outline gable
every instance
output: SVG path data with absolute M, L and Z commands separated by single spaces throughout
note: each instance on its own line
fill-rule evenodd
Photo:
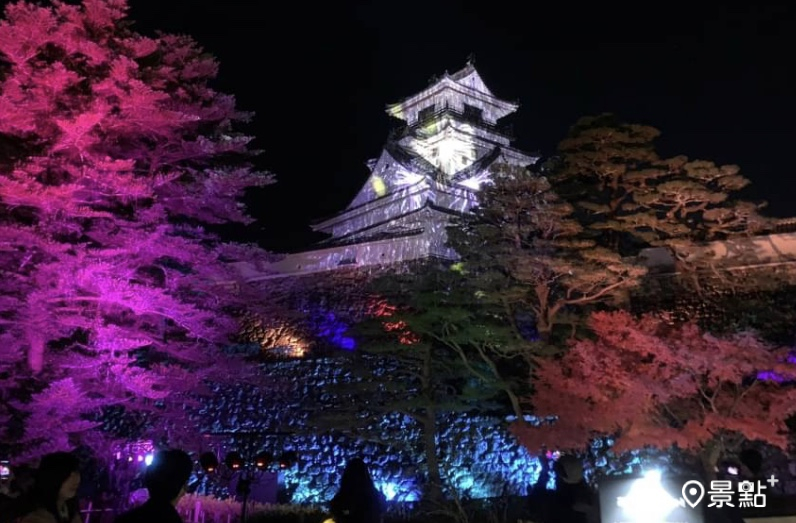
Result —
M 347 209 L 351 209 L 385 196 L 403 188 L 416 184 L 423 179 L 424 175 L 413 174 L 408 171 L 385 149 L 379 158 L 371 167 L 371 174 L 352 202 L 348 205 Z
M 496 97 L 486 85 L 478 73 L 474 68 L 469 68 L 471 69 L 459 78 L 456 74 L 451 76 L 455 83 L 457 84 L 484 94 L 491 97 Z

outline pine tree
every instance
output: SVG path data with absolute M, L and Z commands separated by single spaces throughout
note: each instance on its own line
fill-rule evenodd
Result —
M 502 305 L 507 318 L 516 323 L 517 311 L 532 311 L 538 334 L 545 340 L 549 340 L 555 326 L 563 321 L 568 313 L 577 309 L 602 303 L 616 303 L 622 300 L 628 289 L 636 284 L 645 271 L 641 267 L 625 261 L 616 253 L 583 235 L 583 227 L 576 218 L 573 207 L 558 196 L 544 176 L 519 167 L 500 166 L 493 171 L 493 183 L 483 188 L 479 196 L 479 204 L 472 215 L 459 218 L 450 229 L 451 244 L 463 258 L 463 262 L 485 293 Z
M 210 88 L 219 64 L 187 36 L 161 35 L 151 38 L 132 31 L 125 0 L 85 0 L 80 6 L 58 1 L 47 7 L 21 1 L 7 5 L 0 29 L 0 143 L 4 152 L 0 183 L 0 308 L 4 387 L 18 387 L 24 379 L 39 392 L 5 407 L 6 412 L 27 417 L 26 448 L 71 445 L 89 428 L 84 421 L 108 405 L 177 416 L 164 427 L 172 444 L 192 432 L 183 407 L 193 386 L 205 377 L 238 368 L 215 353 L 238 328 L 231 313 L 245 298 L 230 291 L 236 278 L 225 262 L 258 255 L 253 247 L 223 245 L 211 232 L 212 225 L 251 221 L 236 199 L 248 187 L 270 183 L 271 178 L 249 169 L 249 138 L 234 130 L 251 116 L 236 110 L 234 99 Z M 57 410 L 47 406 L 54 396 L 60 398 Z M 20 357 L 27 361 L 27 373 L 19 365 Z
M 625 256 L 636 256 L 641 248 L 652 246 L 667 246 L 683 261 L 687 261 L 696 243 L 725 239 L 732 236 L 754 234 L 770 228 L 769 220 L 758 214 L 762 205 L 740 200 L 733 195 L 750 183 L 735 165 L 719 165 L 705 160 L 690 160 L 684 156 L 661 158 L 656 151 L 654 142 L 661 132 L 650 126 L 624 123 L 612 114 L 579 119 L 559 146 L 556 166 L 551 176 L 551 182 L 564 199 L 574 204 L 586 229 L 600 244 Z

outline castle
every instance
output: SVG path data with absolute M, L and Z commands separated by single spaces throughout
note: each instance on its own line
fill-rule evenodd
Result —
M 314 225 L 313 229 L 331 236 L 313 250 L 289 255 L 248 275 L 249 281 L 289 276 L 297 276 L 344 268 L 356 268 L 397 263 L 432 257 L 454 260 L 455 254 L 446 244 L 446 228 L 452 215 L 468 212 L 475 203 L 478 189 L 490 177 L 490 168 L 497 163 L 524 166 L 533 165 L 539 158 L 512 147 L 510 137 L 498 121 L 518 110 L 518 104 L 500 99 L 490 91 L 471 62 L 453 74 L 445 74 L 422 91 L 400 102 L 386 106 L 386 113 L 404 123 L 389 136 L 380 156 L 366 163 L 371 173 L 366 183 L 344 211 Z
M 387 114 L 403 122 L 388 138 L 380 156 L 367 162 L 371 175 L 345 210 L 314 225 L 313 230 L 331 235 L 312 250 L 286 255 L 277 261 L 263 261 L 258 267 L 241 263 L 237 267 L 243 278 L 250 283 L 278 278 L 302 276 L 341 269 L 356 269 L 388 265 L 427 258 L 455 259 L 456 255 L 446 244 L 446 229 L 452 216 L 467 212 L 476 204 L 478 190 L 490 176 L 490 168 L 499 163 L 526 167 L 536 163 L 540 156 L 517 150 L 500 120 L 518 110 L 519 104 L 497 98 L 486 85 L 470 61 L 459 71 L 434 79 L 426 89 L 386 108 Z M 699 256 L 711 256 L 726 267 L 766 267 L 796 264 L 796 234 L 791 232 L 794 220 L 783 220 L 783 233 L 714 243 L 705 246 Z M 659 247 L 642 252 L 640 261 L 659 273 L 675 273 L 675 261 L 667 249 Z
M 479 188 L 490 178 L 490 168 L 501 162 L 525 167 L 535 164 L 540 157 L 517 150 L 498 121 L 518 110 L 518 104 L 499 99 L 487 87 L 471 63 L 456 73 L 443 75 L 421 92 L 387 108 L 387 113 L 404 123 L 389 136 L 380 156 L 368 162 L 370 177 L 345 210 L 314 225 L 314 229 L 331 236 L 312 250 L 252 264 L 237 264 L 243 279 L 268 293 L 268 300 L 292 299 L 287 308 L 298 313 L 284 319 L 275 316 L 253 326 L 246 336 L 266 350 L 286 349 L 288 354 L 303 358 L 269 363 L 268 373 L 286 386 L 283 392 L 252 390 L 247 397 L 235 391 L 236 401 L 221 400 L 218 408 L 229 418 L 219 421 L 222 428 L 296 431 L 294 436 L 269 439 L 269 450 L 292 450 L 303 456 L 302 468 L 286 473 L 285 484 L 291 484 L 293 502 L 321 502 L 333 495 L 338 478 L 338 464 L 357 454 L 376 464 L 374 482 L 391 500 L 417 501 L 422 477 L 422 456 L 413 450 L 397 450 L 388 443 L 417 437 L 417 424 L 404 417 L 384 418 L 382 444 L 329 435 L 301 434 L 314 405 L 331 383 L 349 383 L 354 378 L 332 358 L 307 357 L 297 346 L 310 346 L 313 339 L 347 350 L 355 349 L 345 330 L 365 314 L 361 285 L 370 269 L 428 258 L 454 259 L 456 255 L 446 244 L 446 227 L 451 217 L 468 211 L 476 204 Z M 502 430 L 495 430 L 507 421 L 503 417 L 451 415 L 445 418 L 439 435 L 441 461 L 448 472 L 450 486 L 461 495 L 475 498 L 494 497 L 506 492 L 522 496 L 538 479 L 539 463 Z M 693 256 L 712 258 L 726 270 L 737 271 L 739 281 L 749 268 L 774 272 L 796 266 L 796 233 L 787 232 L 790 224 L 781 233 L 711 243 L 694 250 Z M 675 262 L 667 248 L 653 248 L 642 252 L 641 259 L 656 274 L 666 276 L 677 273 Z

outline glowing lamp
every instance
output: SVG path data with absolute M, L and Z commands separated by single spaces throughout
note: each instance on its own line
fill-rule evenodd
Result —
M 146 466 L 152 465 L 151 464 L 153 460 L 153 454 L 147 454 L 144 458 L 144 462 Z
M 254 461 L 256 467 L 261 470 L 265 469 L 272 463 L 273 459 L 272 455 L 264 451 L 257 454 Z
M 144 456 L 140 455 L 138 455 L 137 458 L 137 460 L 139 463 L 144 461 Z
M 289 468 L 293 466 L 297 463 L 298 459 L 297 454 L 293 451 L 289 451 L 282 454 L 279 459 L 279 463 L 280 469 L 285 469 Z
M 199 463 L 203 470 L 207 473 L 212 473 L 216 471 L 219 465 L 218 460 L 215 454 L 211 452 L 204 452 L 199 458 Z
M 741 473 L 741 464 L 733 460 L 725 460 L 720 462 L 716 468 L 716 472 L 722 475 L 737 476 Z
M 560 451 L 549 451 L 549 449 L 546 453 L 546 458 L 549 460 L 558 460 L 561 456 L 561 455 Z
M 244 462 L 241 456 L 238 452 L 233 451 L 227 454 L 224 462 L 227 467 L 232 470 L 239 470 L 244 466 Z

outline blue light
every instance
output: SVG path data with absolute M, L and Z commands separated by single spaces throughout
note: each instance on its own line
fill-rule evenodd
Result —
M 394 483 L 388 482 L 384 483 L 377 487 L 384 495 L 387 501 L 392 501 L 396 496 L 398 492 L 398 486 Z
M 330 312 L 319 312 L 314 316 L 313 327 L 315 333 L 318 337 L 327 341 L 339 348 L 351 351 L 356 348 L 356 342 L 354 338 L 346 335 L 350 329 L 349 325 L 337 317 L 336 313 Z

